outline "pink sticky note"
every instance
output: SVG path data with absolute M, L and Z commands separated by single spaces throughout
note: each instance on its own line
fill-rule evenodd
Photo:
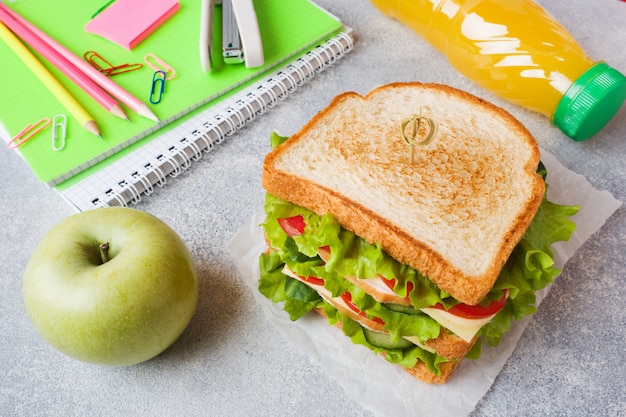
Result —
M 135 47 L 180 9 L 179 0 L 117 0 L 101 12 L 85 25 L 86 31 L 103 37 L 129 50 Z

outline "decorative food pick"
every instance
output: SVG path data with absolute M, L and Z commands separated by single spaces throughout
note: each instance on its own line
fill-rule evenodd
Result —
M 414 160 L 415 146 L 424 146 L 431 142 L 436 135 L 437 131 L 437 124 L 431 119 L 421 115 L 421 108 L 419 115 L 414 114 L 407 118 L 403 119 L 401 126 L 401 133 L 404 140 L 410 147 L 410 163 L 413 164 Z

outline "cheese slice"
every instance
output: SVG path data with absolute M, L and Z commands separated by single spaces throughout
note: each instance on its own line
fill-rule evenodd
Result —
M 363 286 L 370 288 L 374 291 L 377 291 L 381 293 L 390 295 L 398 297 L 392 289 L 380 278 L 376 277 L 368 279 L 361 279 L 360 281 Z
M 420 310 L 432 318 L 440 324 L 467 342 L 471 341 L 479 330 L 493 318 L 496 314 L 479 319 L 469 319 L 460 317 L 441 309 L 433 308 L 424 308 Z

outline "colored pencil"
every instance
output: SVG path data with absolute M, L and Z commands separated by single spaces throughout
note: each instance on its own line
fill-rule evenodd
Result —
M 25 43 L 35 50 L 91 97 L 110 113 L 120 118 L 127 119 L 126 115 L 121 107 L 111 96 L 92 80 L 55 50 L 44 42 L 25 26 L 6 12 L 4 8 L 0 8 L 0 22 L 2 22 L 16 35 Z
M 90 78 L 108 92 L 139 115 L 153 120 L 158 122 L 159 120 L 148 107 L 148 106 L 128 92 L 105 75 L 92 66 L 87 62 L 73 53 L 14 11 L 0 1 L 0 8 L 25 26 L 42 40 L 58 52 Z
M 75 119 L 82 126 L 87 130 L 100 137 L 100 133 L 96 123 L 93 118 L 43 65 L 20 41 L 4 24 L 0 22 L 0 37 L 20 59 L 37 77 Z

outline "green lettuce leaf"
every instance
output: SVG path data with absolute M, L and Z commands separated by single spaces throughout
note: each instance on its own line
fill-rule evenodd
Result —
M 568 218 L 577 213 L 578 207 L 561 205 L 551 202 L 544 197 L 540 207 L 532 223 L 506 263 L 493 289 L 509 289 L 509 298 L 504 308 L 486 325 L 481 330 L 482 335 L 481 340 L 493 346 L 498 344 L 503 334 L 510 329 L 511 322 L 536 312 L 536 299 L 535 292 L 548 286 L 560 272 L 554 265 L 552 244 L 557 241 L 567 241 L 577 226 Z
M 300 292 L 300 294 L 308 293 L 309 297 L 308 300 L 305 295 L 297 296 L 298 292 L 298 284 L 306 287 L 306 285 L 286 276 L 282 271 L 284 264 L 276 252 L 271 252 L 262 254 L 259 259 L 260 271 L 260 279 L 258 283 L 258 291 L 274 303 L 278 303 L 285 302 L 284 309 L 289 315 L 291 320 L 296 320 L 304 315 L 317 306 L 321 306 L 323 301 L 320 296 L 314 297 L 305 290 Z M 290 289 L 287 284 L 288 279 L 297 283 Z
M 276 132 L 272 132 L 270 136 L 270 145 L 272 149 L 276 148 L 276 147 L 284 142 L 289 138 L 287 137 L 278 135 Z

